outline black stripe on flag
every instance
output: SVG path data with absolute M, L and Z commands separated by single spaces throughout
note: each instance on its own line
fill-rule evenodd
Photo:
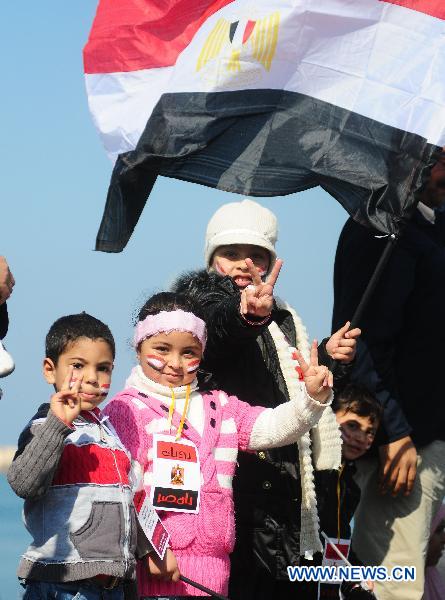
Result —
M 436 158 L 439 148 L 426 142 L 423 138 L 305 95 L 281 90 L 243 90 L 217 93 L 173 93 L 163 95 L 153 112 L 135 150 L 119 156 L 112 175 L 105 210 L 97 238 L 96 249 L 111 252 L 119 252 L 125 247 L 138 220 L 158 174 L 249 196 L 277 196 L 289 194 L 319 185 L 337 199 L 356 221 L 384 233 L 397 231 L 402 220 L 410 215 L 416 203 L 416 195 Z
M 230 42 L 233 42 L 233 38 L 234 38 L 237 27 L 238 27 L 239 21 L 235 21 L 237 22 L 232 22 L 230 25 L 229 36 Z

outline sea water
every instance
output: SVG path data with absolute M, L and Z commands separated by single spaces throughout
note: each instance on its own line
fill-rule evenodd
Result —
M 0 474 L 0 600 L 16 600 L 19 596 L 19 592 L 20 588 L 16 574 L 18 563 L 21 555 L 27 547 L 31 539 L 22 521 L 22 512 L 23 500 L 15 495 L 11 489 L 4 474 Z

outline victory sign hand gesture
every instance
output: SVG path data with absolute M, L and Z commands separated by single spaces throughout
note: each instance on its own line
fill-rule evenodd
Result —
M 262 281 L 259 270 L 255 266 L 253 262 L 250 258 L 246 258 L 245 262 L 252 279 L 252 284 L 246 287 L 241 293 L 240 311 L 241 315 L 252 315 L 258 317 L 266 317 L 270 315 L 273 307 L 273 290 L 283 263 L 282 259 L 277 259 L 270 274 L 267 278 L 265 282 Z
M 323 404 L 327 402 L 331 394 L 331 389 L 333 386 L 333 375 L 326 366 L 318 365 L 318 357 L 317 342 L 315 339 L 311 347 L 309 365 L 304 359 L 300 351 L 297 350 L 295 354 L 301 369 L 308 394 L 315 400 Z
M 61 390 L 51 396 L 50 406 L 53 413 L 61 420 L 65 423 L 70 426 L 81 411 L 81 400 L 79 396 L 79 393 L 82 381 L 82 377 L 79 377 L 73 384 L 71 388 L 70 386 L 72 381 L 73 367 L 71 366 L 63 383 Z

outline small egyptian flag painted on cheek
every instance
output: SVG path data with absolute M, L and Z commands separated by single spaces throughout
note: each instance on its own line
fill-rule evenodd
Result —
M 154 355 L 146 355 L 145 357 L 148 365 L 157 370 L 162 370 L 165 366 L 166 364 L 167 363 L 158 356 Z
M 198 370 L 200 363 L 200 359 L 191 360 L 186 369 L 187 373 L 192 373 Z
M 102 396 L 104 397 L 108 394 L 110 386 L 110 384 L 102 384 L 100 387 L 100 391 Z
M 216 260 L 215 264 L 215 268 L 217 272 L 221 275 L 225 276 L 226 275 L 226 271 L 225 270 L 222 266 L 218 260 Z

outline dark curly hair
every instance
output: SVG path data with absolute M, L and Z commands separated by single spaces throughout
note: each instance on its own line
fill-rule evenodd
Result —
M 111 332 L 107 325 L 98 319 L 84 312 L 82 313 L 64 316 L 55 321 L 50 328 L 46 337 L 45 350 L 45 355 L 49 358 L 56 364 L 60 356 L 66 349 L 71 344 L 80 338 L 87 338 L 93 340 L 101 339 L 108 344 L 112 352 L 113 358 L 115 357 L 115 343 Z
M 341 410 L 347 412 L 351 412 L 363 417 L 369 417 L 372 424 L 379 425 L 382 415 L 382 407 L 375 397 L 366 386 L 356 383 L 350 383 L 340 392 L 335 395 L 332 405 L 333 412 Z

